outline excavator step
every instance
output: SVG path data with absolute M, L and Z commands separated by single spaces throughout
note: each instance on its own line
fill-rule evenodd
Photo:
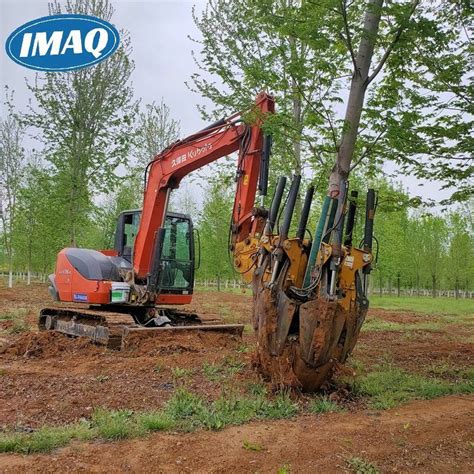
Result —
M 170 325 L 159 327 L 144 327 L 135 323 L 133 316 L 129 314 L 95 310 L 57 307 L 58 308 L 45 308 L 41 310 L 39 320 L 39 329 L 55 331 L 74 337 L 86 337 L 94 343 L 104 345 L 111 349 L 127 349 L 126 341 L 132 338 L 148 339 L 154 337 L 166 336 L 188 332 L 212 332 L 226 334 L 241 338 L 245 326 L 241 324 L 199 324 L 199 318 L 190 318 L 190 325 L 183 324 L 183 320 L 176 326 Z

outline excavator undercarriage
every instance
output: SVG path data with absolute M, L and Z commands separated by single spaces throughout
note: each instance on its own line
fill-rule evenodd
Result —
M 119 311 L 106 310 L 101 307 L 93 307 L 79 309 L 75 307 L 58 307 L 47 307 L 41 310 L 39 320 L 39 330 L 53 330 L 69 336 L 86 337 L 96 344 L 104 345 L 109 349 L 127 350 L 130 345 L 129 341 L 137 336 L 148 339 L 154 337 L 159 338 L 164 333 L 177 335 L 186 331 L 209 331 L 241 337 L 244 328 L 243 324 L 221 324 L 221 320 L 213 319 L 204 320 L 194 313 L 176 310 L 175 308 L 160 308 L 158 317 L 148 319 L 148 323 L 141 324 L 133 314 Z

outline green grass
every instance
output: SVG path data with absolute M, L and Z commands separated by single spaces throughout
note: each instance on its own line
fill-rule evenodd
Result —
M 18 308 L 20 309 L 12 310 L 2 313 L 0 313 L 0 320 L 10 320 L 23 319 L 27 316 L 28 310 L 25 308 Z
M 191 377 L 189 376 L 193 375 L 193 370 L 179 367 L 175 367 L 171 369 L 171 370 L 173 377 L 178 378 L 176 379 L 186 378 Z
M 232 376 L 242 372 L 245 367 L 245 363 L 241 361 L 236 357 L 232 356 L 227 356 L 223 362 L 219 364 L 208 363 L 204 363 L 202 367 L 202 375 L 209 380 L 214 382 L 222 380 L 226 376 Z
M 219 364 L 205 363 L 204 363 L 202 367 L 202 372 L 205 377 L 206 378 L 211 381 L 218 381 L 222 379 L 224 375 L 224 370 L 223 366 Z
M 435 378 L 430 378 L 408 373 L 398 368 L 389 365 L 381 367 L 374 371 L 364 376 L 357 379 L 354 383 L 354 388 L 359 394 L 368 398 L 369 403 L 369 407 L 376 409 L 389 409 L 414 399 L 432 399 L 444 395 L 460 393 L 472 393 L 474 390 L 474 383 L 470 381 L 458 383 L 453 383 Z
M 48 452 L 68 444 L 74 440 L 79 440 L 83 441 L 92 439 L 96 436 L 89 423 L 79 423 L 62 427 L 50 427 L 46 426 L 41 428 L 37 431 L 29 434 L 19 434 L 17 433 L 0 435 L 0 452 L 14 452 L 28 454 L 43 452 Z
M 264 450 L 264 447 L 258 443 L 256 443 L 246 440 L 244 440 L 243 443 L 243 448 L 247 450 L 252 451 L 259 452 Z
M 24 308 L 19 309 L 10 311 L 0 314 L 0 320 L 7 321 L 11 321 L 12 325 L 5 331 L 8 334 L 19 334 L 28 330 L 29 328 L 27 321 L 28 310 Z
M 292 471 L 290 471 L 290 466 L 289 464 L 285 464 L 281 466 L 280 466 L 277 471 L 277 474 L 288 474 Z
M 175 422 L 168 414 L 161 411 L 153 411 L 140 414 L 137 417 L 137 421 L 143 430 L 150 431 L 164 431 L 173 429 L 175 426 Z
M 347 461 L 347 463 L 351 471 L 356 474 L 377 474 L 380 472 L 375 465 L 361 458 L 357 457 L 353 457 Z
M 382 320 L 383 319 L 368 319 L 362 327 L 362 331 L 438 331 L 442 329 L 444 325 L 442 322 L 428 321 L 423 321 L 419 323 L 400 323 Z
M 429 297 L 395 297 L 370 295 L 370 304 L 372 308 L 379 308 L 393 310 L 401 310 L 419 312 L 434 315 L 455 315 L 459 316 L 468 315 L 474 316 L 472 300 L 468 299 L 442 298 L 444 297 L 435 298 Z
M 110 440 L 116 440 L 128 438 L 138 433 L 139 426 L 135 421 L 133 414 L 130 410 L 121 410 L 113 411 L 100 408 L 93 413 L 92 420 L 92 427 L 97 432 L 97 436 L 103 439 Z
M 117 440 L 142 436 L 152 431 L 166 431 L 170 430 L 191 431 L 198 429 L 218 430 L 230 425 L 241 424 L 253 420 L 290 418 L 298 413 L 299 407 L 285 392 L 270 399 L 264 396 L 247 397 L 234 395 L 222 396 L 217 400 L 209 402 L 183 388 L 179 388 L 161 410 L 135 413 L 129 410 L 109 410 L 101 408 L 95 410 L 90 421 L 61 427 L 43 427 L 37 431 L 28 434 L 8 433 L 0 434 L 0 452 L 34 453 L 39 452 L 48 452 L 68 444 L 74 440 L 91 440 L 96 439 Z
M 320 396 L 311 400 L 309 407 L 309 411 L 316 414 L 320 414 L 332 412 L 337 412 L 341 411 L 341 407 L 335 402 L 331 400 L 326 396 Z

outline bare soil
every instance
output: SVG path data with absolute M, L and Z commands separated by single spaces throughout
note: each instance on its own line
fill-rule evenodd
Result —
M 111 443 L 74 444 L 50 455 L 32 456 L 0 455 L 0 472 L 62 472 L 66 470 L 88 472 L 154 471 L 159 472 L 275 472 L 285 465 L 293 472 L 341 472 L 349 470 L 347 459 L 359 457 L 376 464 L 384 472 L 473 472 L 474 397 L 445 397 L 434 400 L 414 402 L 393 410 L 374 412 L 357 403 L 347 402 L 347 412 L 338 414 L 302 415 L 291 421 L 253 423 L 216 432 L 200 432 L 189 434 L 156 434 L 143 439 Z M 88 418 L 96 407 L 148 410 L 161 407 L 172 394 L 176 386 L 184 384 L 191 390 L 209 399 L 216 399 L 225 387 L 245 393 L 252 384 L 262 382 L 252 368 L 252 349 L 256 339 L 246 330 L 242 341 L 216 335 L 186 335 L 141 347 L 136 351 L 118 352 L 93 345 L 86 340 L 69 338 L 60 334 L 36 332 L 36 318 L 40 307 L 50 302 L 45 285 L 36 284 L 31 287 L 21 286 L 10 290 L 0 286 L 0 315 L 13 311 L 26 320 L 29 330 L 11 335 L 12 321 L 0 319 L 0 430 L 30 430 L 45 424 L 59 425 Z M 353 357 L 365 371 L 388 361 L 410 372 L 426 373 L 441 366 L 467 369 L 471 367 L 474 350 L 470 328 L 450 323 L 434 331 L 367 331 L 362 333 Z M 251 298 L 249 294 L 197 293 L 190 309 L 210 317 L 221 317 L 227 322 L 249 323 L 251 314 Z M 420 322 L 420 314 L 370 309 L 369 317 L 394 322 L 411 324 Z M 204 369 L 211 363 L 223 369 L 218 380 L 209 379 Z M 263 447 L 259 452 L 242 448 L 246 439 Z M 452 381 L 456 379 L 456 370 L 435 373 Z

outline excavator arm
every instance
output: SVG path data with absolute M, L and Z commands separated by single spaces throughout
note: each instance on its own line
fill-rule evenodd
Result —
M 236 178 L 237 183 L 232 218 L 232 241 L 234 245 L 247 237 L 251 230 L 256 192 L 260 176 L 260 191 L 266 192 L 266 181 L 268 174 L 269 139 L 265 135 L 261 125 L 266 115 L 274 112 L 274 99 L 266 93 L 260 93 L 256 98 L 253 114 L 256 119 L 252 125 L 248 125 L 236 114 L 186 138 L 175 142 L 153 159 L 149 165 L 141 219 L 134 247 L 133 269 L 135 283 L 147 284 L 147 299 L 152 300 L 158 291 L 158 280 L 160 256 L 164 233 L 164 222 L 171 190 L 177 188 L 184 177 L 190 173 L 231 153 L 239 151 Z

